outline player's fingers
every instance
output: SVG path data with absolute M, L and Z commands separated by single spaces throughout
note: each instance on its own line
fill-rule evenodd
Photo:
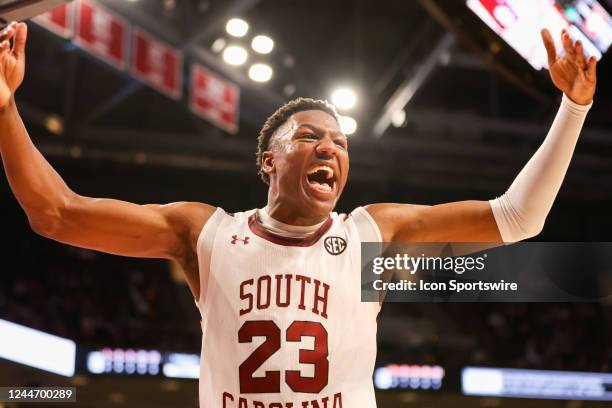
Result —
M 0 32 L 0 41 L 9 40 L 14 36 L 15 32 L 16 23 L 12 22 Z
M 542 40 L 546 49 L 548 61 L 548 65 L 551 66 L 553 65 L 557 58 L 555 46 L 553 39 L 548 29 L 542 29 L 541 34 Z
M 588 65 L 586 72 L 586 76 L 589 81 L 595 82 L 596 78 L 596 66 L 597 62 L 595 57 L 593 56 L 589 58 Z
M 575 60 L 576 56 L 576 52 L 569 33 L 565 30 L 564 29 L 561 36 L 563 47 L 567 55 L 570 59 Z
M 576 62 L 580 68 L 580 69 L 585 70 L 588 68 L 586 62 L 583 46 L 581 40 L 577 40 L 575 45 L 576 57 Z
M 22 61 L 25 60 L 25 47 L 27 36 L 27 25 L 24 23 L 19 23 L 16 28 L 16 33 L 14 43 L 14 52 L 18 60 Z
M 5 40 L 1 42 L 0 43 L 0 54 L 4 54 L 5 52 L 9 50 L 9 41 Z

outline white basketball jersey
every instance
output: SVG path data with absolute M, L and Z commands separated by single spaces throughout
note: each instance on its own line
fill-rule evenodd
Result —
M 219 208 L 205 225 L 198 241 L 201 296 L 197 303 L 201 313 L 203 334 L 199 390 L 200 406 L 206 408 L 376 408 L 372 379 L 376 353 L 376 319 L 380 308 L 378 303 L 361 303 L 360 298 L 361 241 L 381 241 L 379 230 L 367 211 L 360 207 L 348 215 L 333 213 L 316 231 L 303 238 L 289 238 L 274 234 L 261 225 L 255 210 L 230 215 Z

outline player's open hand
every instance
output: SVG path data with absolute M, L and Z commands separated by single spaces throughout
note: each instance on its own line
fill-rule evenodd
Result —
M 7 106 L 13 94 L 23 81 L 25 69 L 25 46 L 27 35 L 27 24 L 13 22 L 0 33 L 0 110 Z
M 548 29 L 542 29 L 541 34 L 547 53 L 550 76 L 555 86 L 563 92 L 573 101 L 579 104 L 585 105 L 591 103 L 595 91 L 596 81 L 596 58 L 591 56 L 587 62 L 582 42 L 579 40 L 573 43 L 569 33 L 565 30 L 562 31 L 561 38 L 565 54 L 561 59 L 557 54 L 553 39 Z

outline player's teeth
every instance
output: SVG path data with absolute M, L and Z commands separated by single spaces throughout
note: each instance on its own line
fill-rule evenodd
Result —
M 311 175 L 319 171 L 325 171 L 326 175 L 326 179 L 332 179 L 334 175 L 334 170 L 327 166 L 317 166 L 308 173 L 310 175 Z
M 323 183 L 311 182 L 310 184 L 313 188 L 321 191 L 330 192 L 332 191 L 332 187 L 325 183 Z

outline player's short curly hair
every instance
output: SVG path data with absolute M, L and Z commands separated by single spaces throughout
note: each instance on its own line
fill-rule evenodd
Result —
M 312 110 L 319 110 L 328 113 L 338 121 L 338 115 L 334 106 L 326 101 L 300 97 L 290 101 L 283 105 L 270 116 L 266 120 L 258 136 L 258 146 L 256 154 L 256 162 L 259 174 L 264 183 L 269 184 L 269 175 L 263 171 L 262 166 L 263 153 L 270 149 L 270 141 L 276 130 L 280 127 L 294 114 L 301 111 Z

